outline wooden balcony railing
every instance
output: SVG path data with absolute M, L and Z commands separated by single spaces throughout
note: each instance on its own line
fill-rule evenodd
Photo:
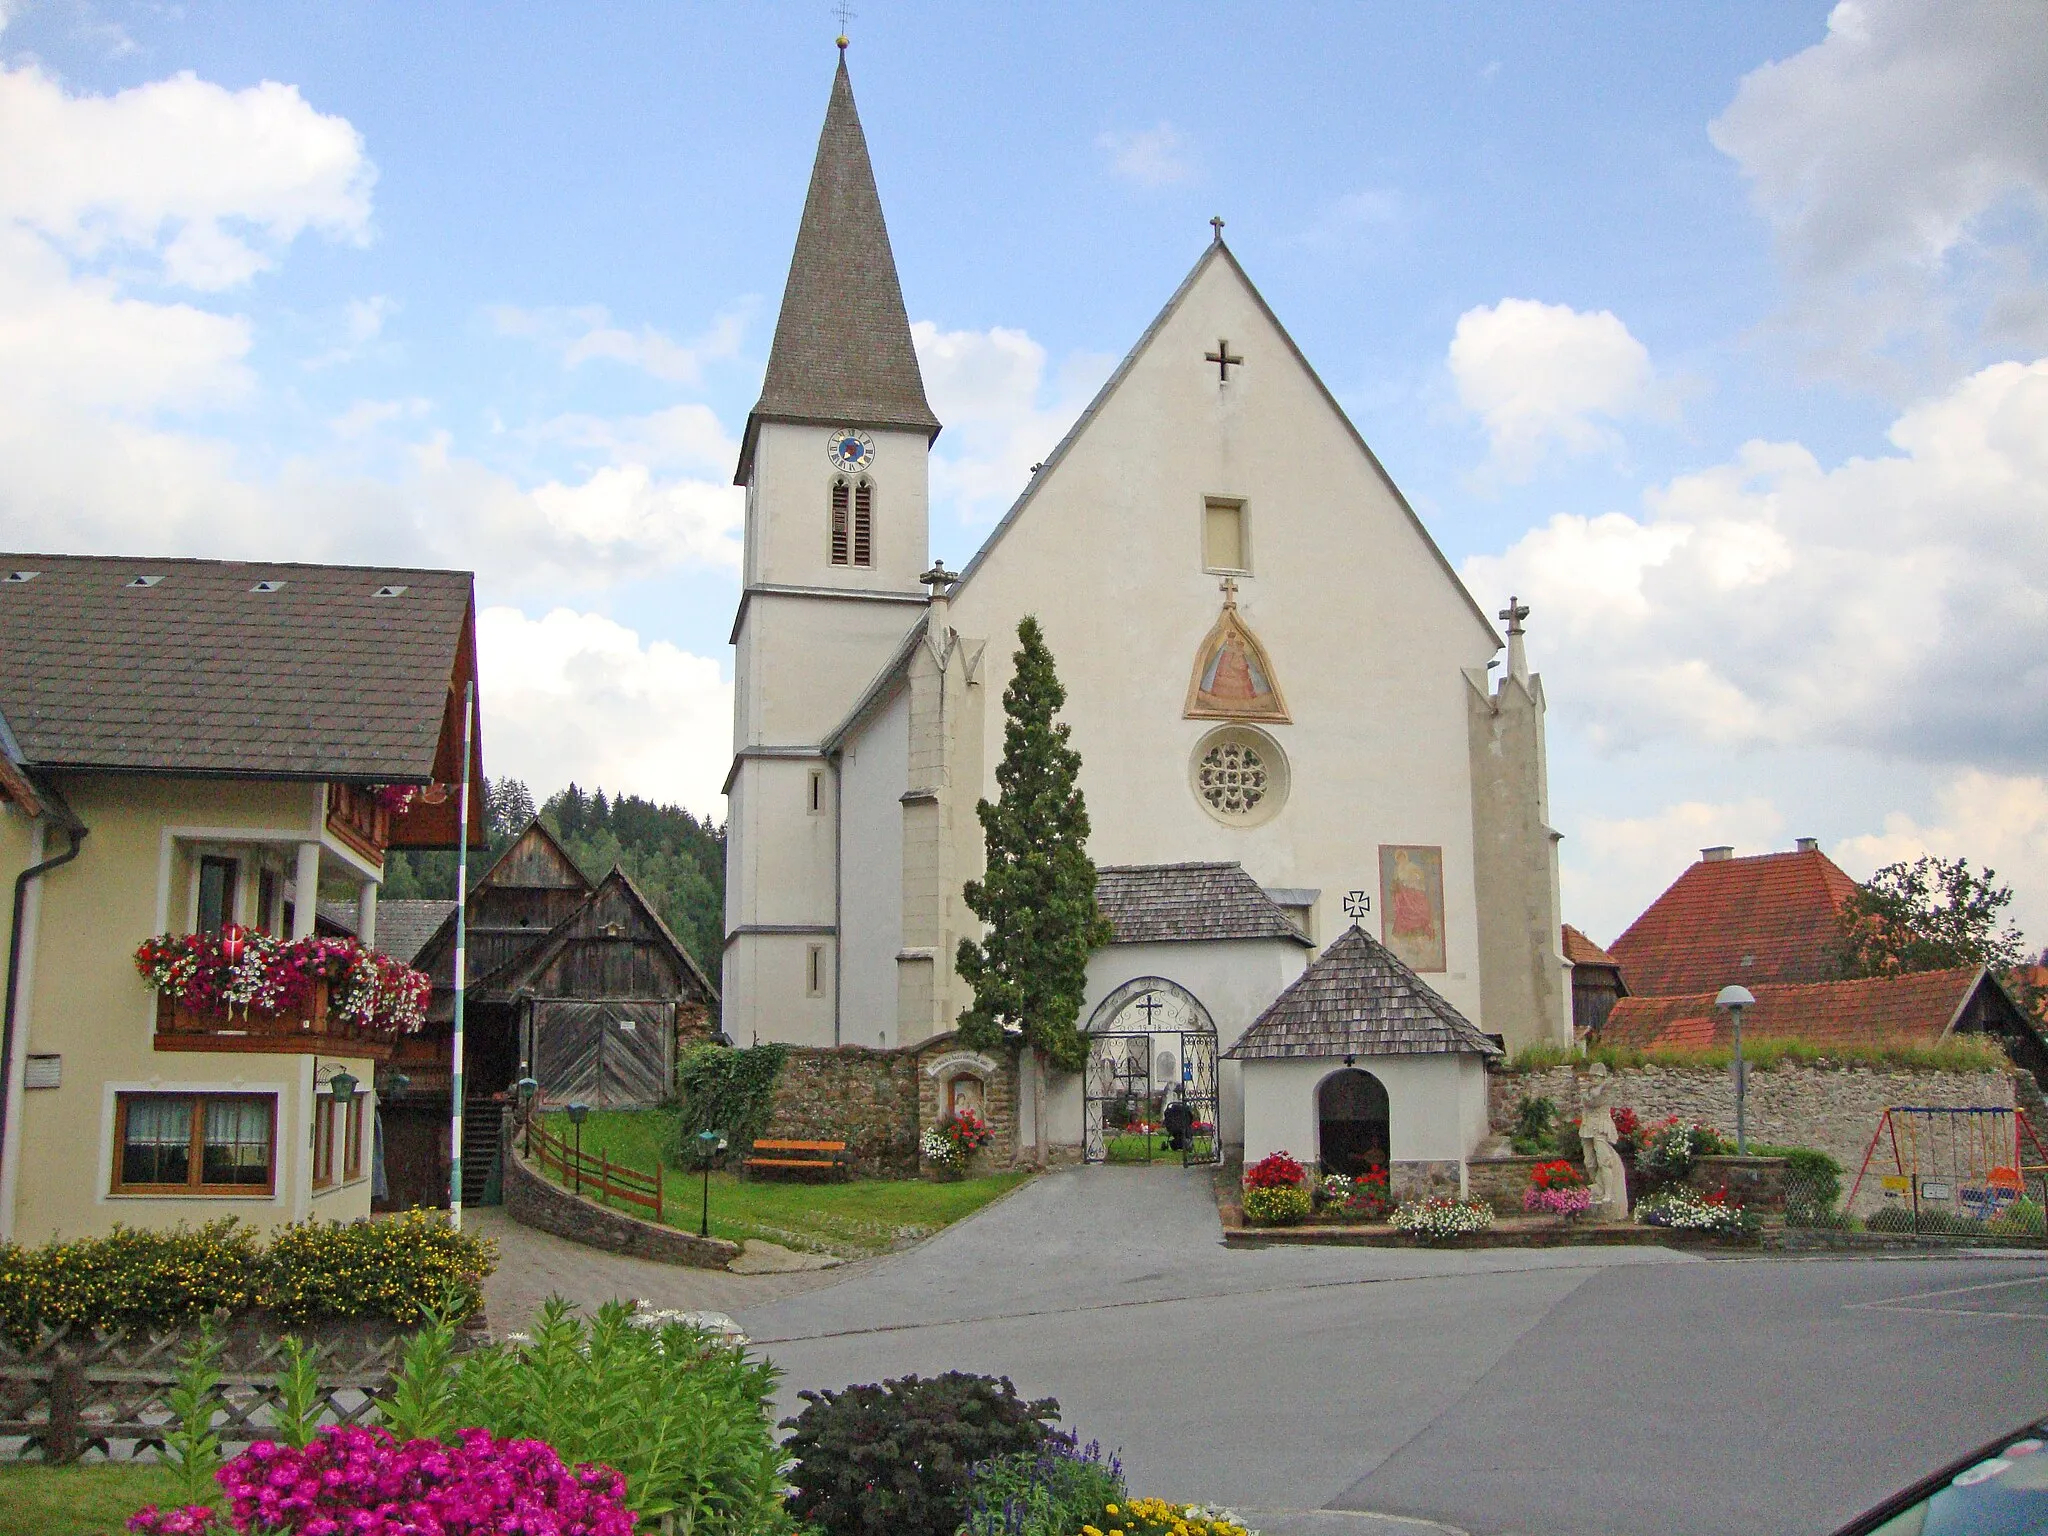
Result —
M 197 1012 L 178 1002 L 169 993 L 159 993 L 154 1047 L 161 1051 L 232 1051 L 278 1053 L 329 1053 L 383 1061 L 391 1055 L 395 1041 L 391 1035 L 355 1028 L 330 1008 L 329 983 L 317 981 L 305 1006 L 286 1015 L 249 1011 Z
M 381 863 L 390 842 L 391 816 L 370 788 L 342 783 L 330 783 L 328 787 L 326 827 L 339 839 L 366 857 Z

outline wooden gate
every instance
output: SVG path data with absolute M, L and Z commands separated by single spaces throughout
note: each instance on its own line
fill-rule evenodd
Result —
M 589 1002 L 560 999 L 536 999 L 531 1012 L 532 1046 L 530 1058 L 541 1102 L 553 1106 L 577 1100 L 600 1108 L 650 1107 L 671 1098 L 674 1078 L 675 1004 L 667 1001 L 619 1001 Z

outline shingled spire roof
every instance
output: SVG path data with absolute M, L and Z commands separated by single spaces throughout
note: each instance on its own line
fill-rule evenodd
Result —
M 927 402 L 872 168 L 842 51 L 830 98 L 760 398 L 749 417 L 734 483 L 746 482 L 761 421 L 776 420 L 921 430 L 934 438 L 941 427 Z
M 1255 1020 L 1225 1056 L 1234 1059 L 1309 1058 L 1430 1053 L 1503 1054 L 1495 1042 L 1476 1028 L 1391 951 L 1355 925 L 1345 932 Z

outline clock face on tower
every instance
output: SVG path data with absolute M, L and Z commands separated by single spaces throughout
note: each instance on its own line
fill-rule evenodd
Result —
M 836 429 L 828 438 L 828 456 L 836 468 L 850 471 L 871 469 L 875 458 L 875 446 L 872 438 L 866 433 L 855 429 Z

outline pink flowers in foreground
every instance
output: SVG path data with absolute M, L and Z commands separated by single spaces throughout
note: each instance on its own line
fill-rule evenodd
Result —
M 624 1478 L 605 1466 L 566 1468 L 552 1447 L 538 1440 L 499 1440 L 483 1429 L 463 1430 L 454 1445 L 432 1440 L 395 1441 L 386 1431 L 344 1426 L 324 1429 L 304 1450 L 262 1441 L 224 1465 L 216 1476 L 232 1503 L 228 1523 L 236 1533 L 279 1531 L 297 1536 L 511 1536 L 632 1536 L 634 1521 L 624 1502 Z M 172 1510 L 144 1509 L 127 1523 L 138 1536 L 201 1536 L 212 1527 L 213 1514 L 201 1505 Z

